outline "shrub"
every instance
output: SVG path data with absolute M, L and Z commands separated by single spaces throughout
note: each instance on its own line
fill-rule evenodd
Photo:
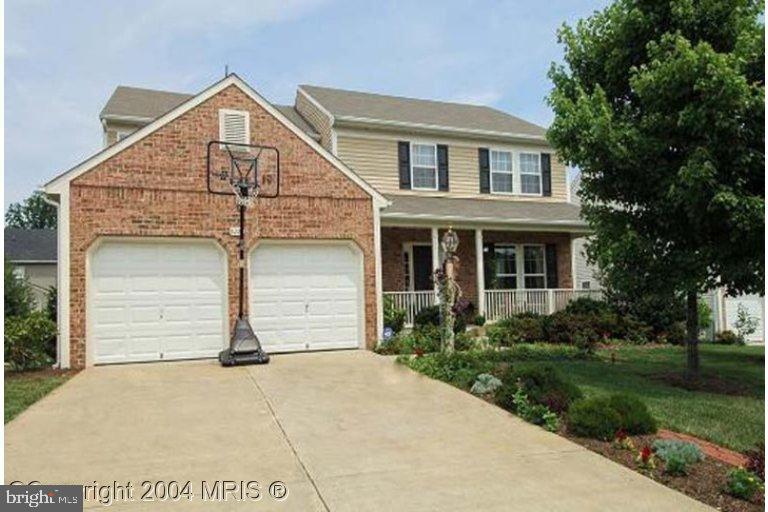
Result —
M 727 345 L 734 345 L 741 344 L 741 341 L 737 334 L 732 331 L 728 330 L 724 330 L 716 334 L 714 339 L 714 343 L 718 344 Z
M 567 429 L 573 434 L 578 436 L 599 439 L 606 441 L 610 440 L 614 433 L 621 429 L 621 418 L 618 412 L 611 407 L 607 397 L 596 397 L 577 401 L 570 407 L 567 417 Z
M 417 327 L 429 325 L 439 327 L 440 323 L 440 309 L 438 305 L 430 306 L 421 309 L 414 318 L 414 327 Z M 462 315 L 457 315 L 454 326 L 454 333 L 466 332 L 466 321 Z
M 583 314 L 599 315 L 613 313 L 612 307 L 606 302 L 602 300 L 598 300 L 587 297 L 580 297 L 568 303 L 564 311 L 570 314 L 576 314 L 585 315 Z
M 391 297 L 384 297 L 384 304 L 383 312 L 384 320 L 384 325 L 391 328 L 394 334 L 400 333 L 404 325 L 406 317 L 406 311 L 396 307 Z
M 44 312 L 35 311 L 24 317 L 5 317 L 5 334 L 4 338 L 5 362 L 9 364 L 11 369 L 19 371 L 40 368 L 50 364 L 54 361 L 47 353 L 46 348 L 51 344 L 51 340 L 55 338 L 57 332 L 55 323 L 48 319 Z
M 544 326 L 546 317 L 532 313 L 524 313 L 504 319 L 489 327 L 487 335 L 491 343 L 501 346 L 510 346 L 519 343 L 533 343 L 546 341 L 546 336 Z
M 559 420 L 558 416 L 544 405 L 531 403 L 528 397 L 523 390 L 522 386 L 518 386 L 513 396 L 514 411 L 524 420 L 533 424 L 542 426 L 547 430 L 551 432 L 557 431 L 559 427 Z
M 744 344 L 747 337 L 755 332 L 759 324 L 758 319 L 750 315 L 746 308 L 741 304 L 739 304 L 737 310 L 737 318 L 733 325 L 736 327 L 738 337 L 740 341 L 740 344 Z
M 746 452 L 747 459 L 747 463 L 745 464 L 745 468 L 754 473 L 762 480 L 765 481 L 765 448 L 763 443 L 759 443 L 755 448 Z
M 689 442 L 674 440 L 657 439 L 652 446 L 655 452 L 665 463 L 664 471 L 671 475 L 687 475 L 690 466 L 704 459 L 704 455 L 698 445 Z
M 471 393 L 477 395 L 482 395 L 492 393 L 502 385 L 502 381 L 490 374 L 484 373 L 478 375 L 470 390 Z
M 650 414 L 644 404 L 637 398 L 622 394 L 615 394 L 607 397 L 603 396 L 590 398 L 576 401 L 569 409 L 567 421 L 569 431 L 576 435 L 604 440 L 610 440 L 615 433 L 620 430 L 631 435 L 652 433 L 656 431 L 656 421 Z
M 14 273 L 15 267 L 11 264 L 6 262 L 4 269 L 4 307 L 5 317 L 21 317 L 29 315 L 34 310 L 34 301 L 31 289 L 26 279 L 18 276 Z
M 503 377 L 503 381 L 508 388 L 497 397 L 497 403 L 508 410 L 514 410 L 513 396 L 516 388 L 520 387 L 532 403 L 543 405 L 557 413 L 566 412 L 572 402 L 582 397 L 581 392 L 577 386 L 565 380 L 553 366 L 547 365 L 523 367 L 519 369 L 513 368 L 507 371 Z
M 401 332 L 388 341 L 381 343 L 376 349 L 377 353 L 384 354 L 408 354 L 437 352 L 440 348 L 440 334 L 437 327 L 430 325 L 415 328 L 408 332 Z
M 564 311 L 560 311 L 550 315 L 546 330 L 548 341 L 552 343 L 569 344 L 575 345 L 588 353 L 592 351 L 597 343 L 603 338 L 597 331 L 598 324 L 594 315 L 581 315 L 571 314 Z
M 763 491 L 763 482 L 752 472 L 744 468 L 737 468 L 728 472 L 727 477 L 727 492 L 733 496 L 743 500 L 751 500 L 755 494 Z
M 674 345 L 680 345 L 684 344 L 687 336 L 687 330 L 684 322 L 675 322 L 665 331 L 658 335 L 659 341 L 668 343 Z
M 438 352 L 417 358 L 398 358 L 399 362 L 404 363 L 414 370 L 435 379 L 444 381 L 463 389 L 469 389 L 479 374 L 484 373 L 491 373 L 495 363 L 484 358 L 482 352 L 457 352 L 449 353 Z
M 634 435 L 654 433 L 657 431 L 657 422 L 650 413 L 644 403 L 637 397 L 630 395 L 620 393 L 609 396 L 609 404 L 619 415 L 621 419 L 621 427 L 627 434 Z
M 454 343 L 454 349 L 458 351 L 465 351 L 474 349 L 478 343 L 478 339 L 474 338 L 465 332 L 460 332 L 455 334 Z
M 474 325 L 481 326 L 485 325 L 486 321 L 486 319 L 484 315 L 476 315 L 473 321 Z

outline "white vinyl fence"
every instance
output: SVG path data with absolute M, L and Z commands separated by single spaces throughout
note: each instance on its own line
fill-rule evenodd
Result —
M 405 324 L 412 327 L 415 316 L 424 308 L 435 304 L 435 291 L 404 291 L 402 292 L 384 292 L 383 295 L 386 301 L 387 297 L 392 301 L 395 308 L 406 311 L 406 317 Z

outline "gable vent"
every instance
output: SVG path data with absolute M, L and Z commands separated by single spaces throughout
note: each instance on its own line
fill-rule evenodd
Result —
M 222 109 L 219 112 L 220 132 L 219 136 L 221 141 L 231 143 L 250 144 L 249 121 L 249 113 L 246 111 L 240 111 L 234 110 Z

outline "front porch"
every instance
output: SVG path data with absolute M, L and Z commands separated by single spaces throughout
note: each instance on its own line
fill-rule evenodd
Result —
M 459 237 L 457 280 L 464 297 L 472 303 L 476 313 L 484 316 L 489 321 L 495 321 L 517 313 L 530 312 L 549 314 L 562 309 L 573 299 L 584 296 L 599 297 L 600 292 L 596 290 L 575 290 L 573 284 L 572 257 L 572 240 L 582 234 L 569 231 L 535 231 L 494 226 L 454 228 Z M 440 241 L 448 226 L 443 225 L 421 226 L 384 225 L 381 232 L 381 251 L 383 296 L 391 300 L 397 308 L 406 310 L 406 324 L 411 325 L 415 316 L 421 309 L 436 303 L 436 294 L 432 279 L 432 272 L 441 265 L 443 255 Z

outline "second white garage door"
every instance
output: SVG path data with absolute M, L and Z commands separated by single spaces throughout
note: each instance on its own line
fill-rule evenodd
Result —
M 279 352 L 349 348 L 359 347 L 363 336 L 362 291 L 362 255 L 348 243 L 276 243 L 264 242 L 254 250 L 250 259 L 250 320 L 266 352 Z
M 101 242 L 90 257 L 89 294 L 87 309 L 90 328 L 90 339 L 95 363 L 131 362 L 194 358 L 215 357 L 226 344 L 226 272 L 224 253 L 212 242 L 182 241 L 170 242 L 154 240 L 138 241 L 109 240 Z

